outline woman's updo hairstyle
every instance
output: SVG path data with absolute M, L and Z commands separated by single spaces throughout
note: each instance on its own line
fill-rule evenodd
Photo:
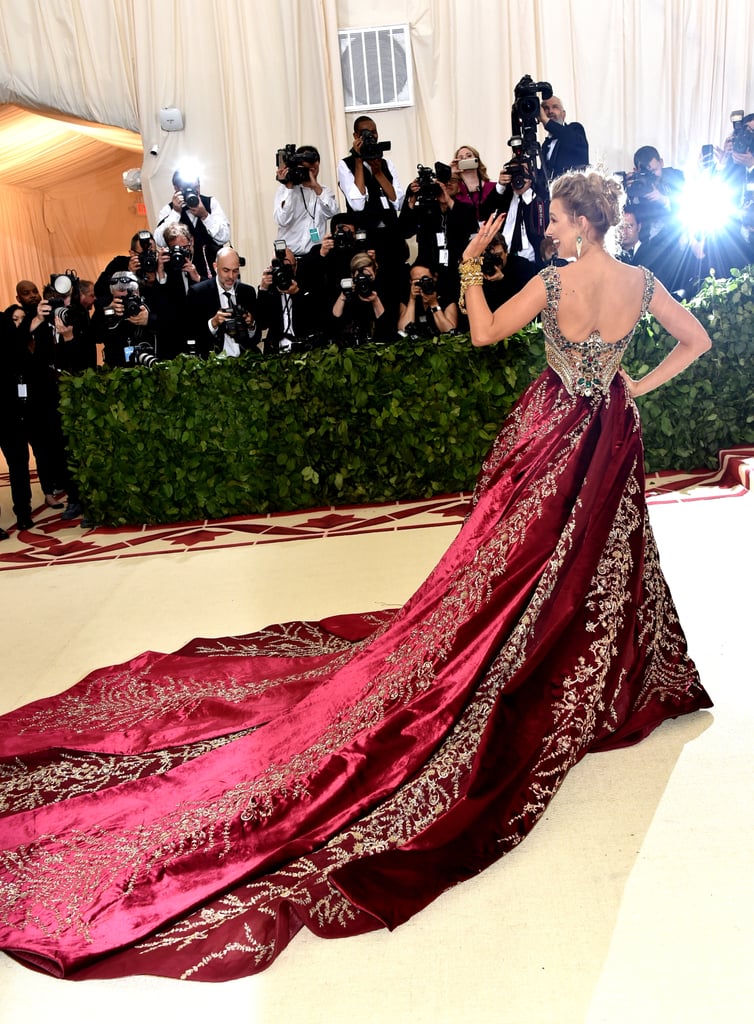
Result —
M 601 238 L 609 229 L 616 226 L 620 220 L 623 195 L 623 189 L 617 180 L 605 176 L 595 171 L 569 172 L 556 179 L 551 186 L 551 199 L 558 199 L 573 219 L 584 215 Z

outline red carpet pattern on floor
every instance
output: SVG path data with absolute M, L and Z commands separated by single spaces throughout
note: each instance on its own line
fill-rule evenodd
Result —
M 139 527 L 95 527 L 83 529 L 79 520 L 63 521 L 60 512 L 40 506 L 33 512 L 34 528 L 22 532 L 6 527 L 11 536 L 0 544 L 0 570 L 18 569 L 240 546 L 451 525 L 460 525 L 468 509 L 470 494 L 457 494 L 426 499 L 379 505 L 341 507 Z M 754 479 L 754 446 L 721 451 L 717 470 L 693 472 L 664 471 L 647 478 L 647 499 L 649 504 L 743 497 L 751 490 Z M 5 511 L 11 506 L 7 471 L 0 479 L 0 495 Z

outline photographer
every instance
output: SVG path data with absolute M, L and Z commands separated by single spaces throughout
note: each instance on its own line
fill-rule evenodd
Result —
M 353 217 L 356 225 L 364 229 L 373 241 L 380 264 L 387 267 L 396 260 L 402 260 L 403 244 L 397 225 L 397 217 L 403 201 L 404 193 L 393 163 L 383 155 L 390 147 L 390 143 L 380 143 L 376 124 L 370 116 L 359 116 L 353 123 L 353 143 L 350 154 L 339 162 L 337 173 L 339 186 L 345 198 L 347 210 Z
M 297 148 L 290 146 L 278 151 L 278 167 L 276 176 L 279 183 L 274 200 L 273 217 L 281 236 L 286 238 L 288 245 L 297 257 L 307 253 L 315 245 L 321 242 L 326 233 L 328 219 L 338 213 L 338 201 L 332 189 L 319 183 L 320 155 L 315 146 L 301 146 Z
M 288 352 L 294 349 L 302 350 L 313 347 L 321 342 L 321 320 L 318 315 L 319 308 L 314 295 L 297 282 L 297 259 L 283 239 L 275 243 L 275 255 L 270 265 L 264 271 L 259 285 L 257 299 L 257 320 L 260 330 L 266 330 L 264 342 L 264 354 L 274 354 Z
M 459 187 L 459 179 L 453 178 L 450 166 L 436 163 L 433 169 L 419 164 L 417 178 L 410 183 L 398 220 L 402 236 L 406 239 L 416 236 L 417 246 L 416 263 L 439 268 L 442 294 L 457 296 L 460 285 L 457 268 L 462 254 L 471 236 L 478 231 L 478 223 L 474 209 L 470 204 L 457 202 L 455 198 Z
M 539 196 L 533 180 L 534 173 L 530 166 L 528 158 L 514 152 L 514 156 L 501 170 L 496 188 L 498 199 L 498 211 L 506 214 L 502 233 L 507 249 L 507 259 L 505 272 L 506 290 L 506 299 L 520 291 L 544 265 L 541 255 L 544 233 L 547 223 L 547 196 Z
M 626 176 L 625 183 L 630 201 L 632 192 L 640 201 L 636 204 L 642 206 L 643 219 L 654 222 L 658 230 L 666 225 L 669 219 L 677 214 L 686 178 L 681 170 L 666 166 L 657 149 L 652 146 L 646 145 L 641 147 L 633 154 L 633 174 Z
M 735 212 L 730 224 L 726 226 L 723 237 L 707 254 L 708 259 L 720 275 L 729 274 L 731 269 L 744 267 L 754 262 L 754 112 L 744 116 L 742 109 L 732 112 L 733 131 L 726 139 L 722 150 L 718 150 L 719 162 L 718 176 L 727 186 L 730 192 Z
M 679 216 L 679 206 L 685 182 L 683 171 L 667 167 L 654 146 L 642 146 L 635 152 L 633 170 L 630 174 L 623 175 L 626 198 L 625 210 L 634 212 L 641 225 L 640 238 L 642 245 L 642 255 L 638 262 L 654 273 L 670 292 L 678 290 L 685 275 L 684 267 L 687 243 Z
M 566 112 L 560 99 L 552 94 L 548 97 L 543 96 L 538 115 L 547 135 L 542 147 L 542 160 L 547 179 L 551 181 L 568 170 L 582 170 L 589 164 L 589 147 L 584 127 L 578 122 L 566 123 Z
M 482 289 L 485 299 L 491 311 L 495 310 L 511 297 L 512 293 L 506 271 L 508 255 L 507 246 L 502 234 L 498 233 L 493 238 L 483 253 L 481 268 L 483 279 Z
M 141 293 L 150 310 L 157 314 L 159 329 L 157 335 L 157 355 L 161 360 L 173 358 L 189 350 L 189 339 L 196 339 L 198 325 L 188 309 L 188 297 L 191 287 L 203 281 L 194 263 L 194 241 L 187 227 L 181 223 L 175 223 L 168 226 L 164 233 L 165 246 L 159 249 L 156 278 L 149 275 L 146 281 L 141 279 Z
M 31 528 L 31 488 L 29 474 L 29 446 L 33 452 L 39 481 L 48 507 L 56 509 L 63 508 L 58 496 L 68 483 L 65 446 L 60 419 L 57 374 L 54 364 L 55 348 L 52 305 L 40 295 L 37 285 L 29 280 L 20 280 L 16 287 L 16 299 L 26 314 L 16 327 L 12 327 L 9 312 L 4 333 L 0 372 L 2 376 L 3 409 L 0 414 L 2 421 L 2 445 L 8 459 L 13 505 L 19 531 Z
M 96 337 L 91 317 L 95 302 L 94 284 L 90 281 L 75 279 L 60 308 L 55 311 L 56 351 L 56 366 L 60 371 L 74 374 L 97 366 Z
M 379 293 L 378 268 L 373 256 L 365 252 L 355 255 L 350 262 L 350 276 L 343 279 L 340 292 L 332 307 L 333 335 L 342 343 L 353 346 L 371 341 L 382 342 L 393 341 L 396 336 L 396 309 L 387 309 Z
M 194 263 L 201 279 L 210 278 L 213 262 L 220 247 L 230 243 L 230 227 L 229 222 L 218 200 L 214 197 L 201 194 L 199 178 L 193 169 L 175 171 L 172 177 L 174 192 L 170 202 L 160 211 L 154 237 L 158 246 L 165 245 L 164 231 L 170 225 L 180 222 L 187 227 L 194 243 Z
M 494 206 L 488 213 L 486 204 L 490 197 L 494 200 L 495 183 L 490 181 L 486 167 L 481 158 L 479 152 L 475 147 L 462 145 L 456 151 L 450 165 L 453 177 L 458 180 L 458 190 L 455 198 L 457 202 L 467 203 L 474 208 L 477 222 L 481 224 L 494 210 Z
M 111 301 L 110 282 L 113 274 L 122 271 L 129 271 L 139 277 L 143 284 L 155 282 L 158 270 L 158 250 L 153 235 L 147 230 L 142 230 L 135 233 L 131 239 L 128 254 L 113 257 L 98 277 L 94 286 L 95 296 L 98 304 L 108 305 Z
M 148 364 L 155 358 L 156 344 L 157 316 L 146 305 L 141 297 L 139 279 L 130 271 L 120 271 L 112 276 L 110 285 L 111 301 L 107 306 L 96 308 L 93 320 L 98 339 L 104 341 L 104 363 L 110 368 Z
M 448 298 L 438 293 L 438 274 L 436 270 L 415 262 L 410 269 L 408 295 L 406 301 L 400 304 L 398 323 L 399 332 L 410 337 L 431 337 L 455 331 L 458 327 L 459 311 L 456 298 Z
M 191 287 L 187 301 L 188 320 L 194 325 L 198 355 L 206 358 L 211 351 L 231 357 L 236 357 L 256 346 L 259 340 L 258 329 L 255 317 L 257 302 L 256 292 L 253 286 L 240 282 L 241 262 L 237 251 L 228 245 L 219 250 L 214 266 L 215 276 Z

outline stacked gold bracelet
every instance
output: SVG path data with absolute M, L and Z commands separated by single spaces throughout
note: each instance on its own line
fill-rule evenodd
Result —
M 466 313 L 465 293 L 468 288 L 474 286 L 481 286 L 484 280 L 482 270 L 482 257 L 478 256 L 463 260 L 459 265 L 460 284 L 459 307 L 462 312 Z

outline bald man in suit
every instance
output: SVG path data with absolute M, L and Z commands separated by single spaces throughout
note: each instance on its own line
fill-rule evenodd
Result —
M 583 126 L 579 122 L 566 123 L 566 112 L 560 99 L 554 96 L 541 102 L 539 118 L 548 134 L 542 146 L 542 159 L 544 168 L 549 181 L 570 170 L 583 170 L 589 163 L 589 146 Z

